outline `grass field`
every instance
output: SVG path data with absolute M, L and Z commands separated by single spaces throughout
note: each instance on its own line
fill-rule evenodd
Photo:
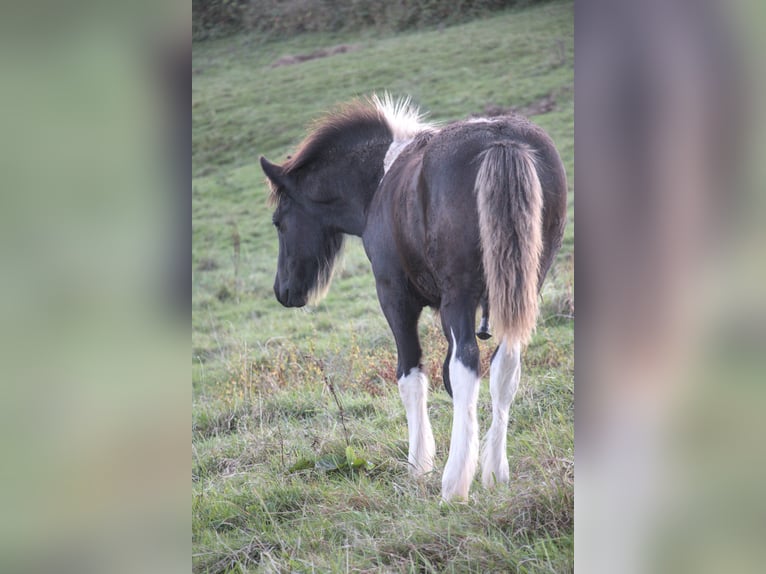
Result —
M 573 83 L 573 3 L 555 2 L 443 29 L 382 36 L 369 32 L 341 35 L 305 35 L 268 44 L 246 35 L 193 45 L 193 158 L 192 505 L 193 567 L 195 572 L 365 572 L 570 572 L 573 568 Z M 290 310 L 280 307 L 271 290 L 278 249 L 258 156 L 280 162 L 302 138 L 309 122 L 340 102 L 382 90 L 409 95 L 436 121 L 450 121 L 496 108 L 518 107 L 549 132 L 562 154 L 569 180 L 569 219 L 564 244 L 544 287 L 538 331 L 524 354 L 522 380 L 511 414 L 508 450 L 512 480 L 510 486 L 487 493 L 476 480 L 468 504 L 440 504 L 440 479 L 449 444 L 452 405 L 439 376 L 446 349 L 435 313 L 425 312 L 421 321 L 425 364 L 431 383 L 430 412 L 437 444 L 437 470 L 419 482 L 411 479 L 406 470 L 407 428 L 395 381 L 395 346 L 378 304 L 369 264 L 357 239 L 348 240 L 342 266 L 325 300 L 312 309 Z M 489 392 L 484 384 L 478 407 L 482 432 L 489 426 Z M 343 52 L 290 64 L 298 56 L 345 45 Z M 480 343 L 485 381 L 493 340 Z

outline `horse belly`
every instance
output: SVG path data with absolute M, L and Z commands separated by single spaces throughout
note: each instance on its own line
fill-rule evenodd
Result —
M 439 288 L 432 274 L 430 273 L 421 271 L 410 276 L 410 280 L 418 293 L 428 306 L 438 307 L 441 299 Z

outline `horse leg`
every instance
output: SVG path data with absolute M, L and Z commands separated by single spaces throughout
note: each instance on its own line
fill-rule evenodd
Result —
M 482 483 L 487 488 L 491 488 L 498 483 L 507 483 L 509 479 L 509 468 L 506 453 L 508 418 L 510 406 L 517 391 L 521 372 L 520 361 L 520 345 L 515 343 L 509 353 L 504 340 L 493 355 L 490 367 L 490 391 L 492 402 L 492 423 L 485 437 L 482 448 Z
M 480 339 L 485 340 L 491 338 L 491 334 L 489 330 L 489 316 L 488 299 L 484 297 L 481 304 L 482 311 L 482 315 L 479 327 L 476 332 L 476 336 Z
M 405 408 L 408 427 L 409 441 L 408 461 L 411 474 L 419 476 L 432 470 L 435 451 L 435 443 L 427 410 L 428 379 L 418 366 L 411 368 L 406 375 L 399 377 L 398 382 L 399 393 Z
M 471 306 L 463 304 L 452 307 L 443 305 L 441 310 L 442 324 L 445 334 L 451 341 L 449 363 L 449 376 L 453 399 L 453 422 L 449 454 L 442 479 L 442 498 L 447 501 L 457 498 L 467 499 L 470 486 L 476 471 L 479 445 L 477 414 L 477 405 L 479 389 L 479 352 L 474 333 L 474 316 L 476 305 Z
M 422 354 L 417 329 L 418 319 L 422 308 L 405 295 L 379 286 L 378 293 L 382 308 L 395 338 L 398 354 L 397 376 L 399 393 L 405 409 L 408 428 L 409 442 L 408 460 L 410 473 L 415 476 L 419 476 L 432 470 L 435 451 L 435 443 L 427 410 L 428 380 L 426 374 L 421 369 L 420 362 Z

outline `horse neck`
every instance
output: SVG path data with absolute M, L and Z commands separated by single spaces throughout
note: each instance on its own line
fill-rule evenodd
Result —
M 337 179 L 342 192 L 342 199 L 335 211 L 338 218 L 338 227 L 345 233 L 352 235 L 361 236 L 366 226 L 367 214 L 371 203 L 384 173 L 383 163 L 386 152 L 390 143 L 375 143 L 366 146 L 345 158 L 342 165 L 343 175 Z

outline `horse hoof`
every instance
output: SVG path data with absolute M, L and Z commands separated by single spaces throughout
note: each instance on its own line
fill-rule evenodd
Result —
M 482 340 L 488 340 L 493 335 L 487 331 L 478 331 L 476 334 L 477 337 Z

